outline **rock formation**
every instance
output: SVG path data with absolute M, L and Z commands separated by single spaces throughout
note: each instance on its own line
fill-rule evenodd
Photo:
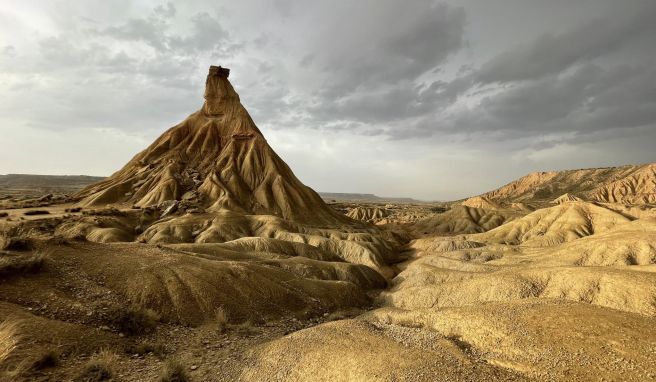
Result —
M 552 203 L 557 204 L 561 204 L 565 203 L 570 202 L 582 201 L 582 199 L 574 195 L 567 193 L 566 193 L 553 200 Z
M 501 207 L 497 204 L 486 197 L 480 196 L 476 196 L 465 200 L 461 205 L 474 208 L 489 209 L 498 209 Z
M 240 102 L 240 98 L 228 80 L 229 69 L 211 66 L 206 81 L 204 106 L 182 122 L 167 131 L 145 150 L 138 154 L 120 170 L 102 182 L 86 187 L 76 195 L 82 207 L 121 203 L 129 203 L 139 207 L 146 207 L 177 200 L 191 200 L 209 211 L 229 210 L 250 214 L 267 214 L 301 222 L 322 225 L 329 225 L 350 220 L 327 206 L 316 192 L 302 184 L 279 156 L 275 153 Z
M 493 202 L 505 204 L 516 202 L 543 202 L 544 205 L 564 194 L 573 194 L 582 200 L 606 203 L 616 203 L 635 204 L 656 203 L 656 163 L 640 165 L 632 165 L 617 167 L 584 169 L 546 172 L 534 172 L 499 188 L 481 195 L 481 197 Z
M 376 224 L 381 221 L 385 218 L 391 214 L 387 209 L 378 207 L 355 207 L 346 214 L 353 219 Z

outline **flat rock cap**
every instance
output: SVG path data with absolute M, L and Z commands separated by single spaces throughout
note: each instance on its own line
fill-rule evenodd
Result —
M 210 66 L 209 71 L 209 75 L 212 76 L 216 76 L 224 78 L 228 78 L 230 71 L 230 69 L 221 67 L 222 66 Z

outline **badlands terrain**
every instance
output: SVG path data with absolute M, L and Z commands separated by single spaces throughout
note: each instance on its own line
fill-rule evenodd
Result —
M 302 184 L 270 146 L 241 103 L 223 67 L 210 67 L 203 107 L 172 128 L 108 179 L 0 177 L 0 381 L 470 381 L 648 381 L 656 379 L 656 164 L 551 172 L 532 173 L 498 189 L 465 200 L 442 203 L 321 195 Z

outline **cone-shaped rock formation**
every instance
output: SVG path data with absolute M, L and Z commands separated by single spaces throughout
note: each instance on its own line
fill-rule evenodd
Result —
M 301 183 L 286 164 L 270 147 L 244 107 L 228 79 L 229 69 L 211 66 L 207 77 L 203 107 L 176 126 L 167 131 L 145 150 L 137 155 L 119 171 L 107 179 L 84 189 L 77 194 L 81 206 L 91 206 L 121 203 L 130 203 L 140 207 L 156 205 L 169 200 L 194 199 L 209 211 L 230 210 L 251 214 L 270 214 L 301 222 L 315 224 L 333 224 L 350 220 L 327 206 L 315 192 Z

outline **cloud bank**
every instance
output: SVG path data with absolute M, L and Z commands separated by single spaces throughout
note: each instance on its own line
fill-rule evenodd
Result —
M 231 78 L 244 103 L 274 147 L 304 181 L 318 190 L 412 196 L 427 199 L 453 199 L 487 191 L 529 171 L 614 165 L 655 160 L 649 142 L 656 142 L 656 5 L 651 1 L 578 0 L 549 2 L 507 0 L 491 3 L 482 0 L 446 1 L 419 0 L 407 3 L 392 0 L 322 1 L 279 0 L 268 2 L 249 0 L 240 2 L 76 1 L 32 1 L 0 5 L 0 139 L 0 172 L 109 174 L 166 129 L 201 106 L 204 76 L 210 63 L 233 68 Z

